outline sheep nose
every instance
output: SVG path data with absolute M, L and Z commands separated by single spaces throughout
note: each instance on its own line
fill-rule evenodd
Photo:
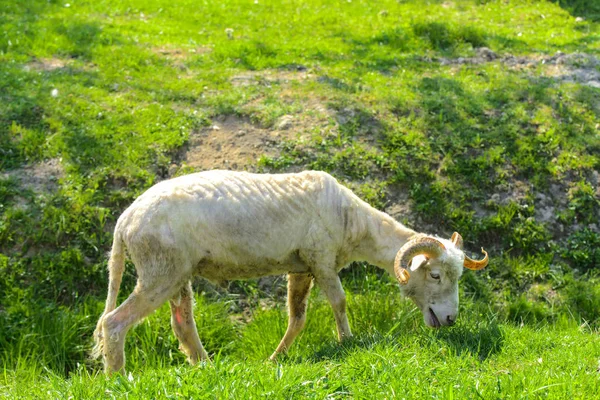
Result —
M 447 322 L 449 326 L 451 326 L 455 324 L 455 320 L 453 319 L 449 316 L 447 316 Z

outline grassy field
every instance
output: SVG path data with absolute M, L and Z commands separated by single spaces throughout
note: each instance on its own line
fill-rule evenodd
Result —
M 321 1 L 61 0 L 0 0 L 0 361 L 0 398 L 238 398 L 259 397 L 288 398 L 594 398 L 600 391 L 600 3 L 592 0 Z M 357 263 L 341 273 L 348 295 L 350 319 L 356 338 L 340 346 L 335 340 L 333 315 L 318 289 L 311 294 L 307 327 L 286 358 L 277 364 L 265 362 L 286 329 L 285 278 L 232 283 L 227 291 L 198 279 L 196 319 L 202 340 L 214 361 L 191 368 L 178 351 L 165 306 L 130 332 L 127 344 L 127 375 L 107 378 L 88 356 L 92 332 L 103 306 L 107 284 L 106 263 L 116 217 L 153 182 L 212 167 L 277 173 L 315 168 L 328 171 L 367 201 L 415 229 L 447 237 L 459 230 L 471 252 L 483 246 L 490 252 L 491 263 L 483 272 L 465 272 L 461 281 L 461 313 L 457 325 L 445 330 L 427 330 L 416 307 L 401 298 L 394 280 L 369 265 Z M 126 296 L 136 280 L 129 264 L 121 293 Z

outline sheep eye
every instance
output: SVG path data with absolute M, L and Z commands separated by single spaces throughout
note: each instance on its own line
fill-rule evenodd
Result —
M 434 272 L 430 273 L 431 278 L 438 280 L 440 279 L 440 274 L 436 273 L 432 273 Z

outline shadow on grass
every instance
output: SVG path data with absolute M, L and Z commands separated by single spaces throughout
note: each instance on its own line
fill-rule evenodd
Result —
M 453 350 L 456 356 L 461 356 L 464 354 L 471 354 L 477 357 L 481 361 L 485 360 L 491 356 L 500 352 L 504 343 L 504 336 L 502 331 L 496 323 L 492 323 L 483 327 L 458 326 L 450 329 L 442 329 L 436 332 L 437 339 L 444 341 L 447 346 Z
M 402 332 L 402 339 L 397 335 L 386 335 L 382 333 L 366 334 L 355 336 L 340 343 L 333 339 L 323 343 L 310 355 L 304 356 L 284 358 L 283 361 L 293 363 L 300 363 L 307 362 L 316 363 L 331 360 L 339 361 L 345 359 L 357 350 L 369 351 L 381 346 L 395 348 L 399 352 L 412 350 L 403 350 L 402 344 L 408 335 L 411 342 L 418 342 L 422 348 L 442 346 L 449 348 L 451 357 L 461 357 L 465 355 L 471 355 L 483 361 L 500 352 L 504 344 L 504 335 L 497 323 L 490 323 L 482 326 L 459 326 L 431 331 L 427 328 L 418 332 L 413 329 L 408 329 Z
M 309 356 L 290 359 L 293 362 L 310 362 L 315 363 L 330 360 L 342 360 L 349 356 L 354 351 L 358 349 L 369 350 L 378 345 L 388 345 L 393 346 L 396 341 L 395 336 L 385 336 L 382 334 L 361 334 L 348 339 L 341 343 L 334 339 L 328 341 L 323 343 Z
M 458 26 L 454 28 L 443 22 L 432 22 L 416 23 L 413 27 L 413 31 L 415 35 L 429 42 L 430 46 L 434 49 L 443 51 L 452 50 L 462 43 L 466 43 L 470 44 L 474 47 L 481 47 L 487 45 L 486 35 L 477 28 L 470 26 Z
M 35 47 L 44 35 L 50 36 L 44 24 L 53 10 L 63 6 L 45 1 L 28 1 L 18 5 L 8 5 L 0 15 L 0 27 L 4 30 L 7 37 L 19 37 L 20 41 L 1 41 L 0 50 L 7 58 L 14 57 L 15 62 L 8 62 L 0 64 L 0 169 L 13 169 L 28 161 L 37 161 L 47 156 L 46 151 L 52 132 L 49 122 L 53 115 L 52 109 L 63 93 L 55 92 L 56 88 L 63 88 L 75 84 L 85 87 L 97 86 L 97 72 L 76 68 L 71 65 L 71 59 L 79 58 L 90 60 L 95 46 L 118 43 L 120 39 L 103 33 L 99 23 L 73 20 L 63 23 L 57 22 L 53 29 L 59 36 L 54 38 L 60 43 L 56 48 L 56 53 L 50 56 L 50 60 L 36 59 L 35 55 L 39 54 L 40 49 Z
M 8 169 L 15 168 L 27 161 L 37 161 L 44 158 L 46 150 L 50 143 L 48 139 L 53 133 L 48 121 L 48 115 L 52 114 L 51 110 L 59 100 L 53 97 L 53 92 L 56 87 L 77 84 L 83 86 L 96 85 L 98 73 L 66 66 L 50 70 L 39 70 L 27 64 L 17 65 L 7 63 L 0 66 L 0 169 Z
M 416 23 L 410 28 L 402 28 L 398 27 L 378 32 L 373 36 L 360 36 L 347 31 L 338 35 L 342 41 L 350 46 L 355 66 L 385 74 L 391 74 L 400 69 L 409 68 L 413 70 L 425 69 L 430 70 L 432 66 L 437 66 L 437 62 L 433 63 L 429 60 L 431 56 L 438 57 L 457 58 L 472 49 L 491 46 L 500 50 L 513 51 L 530 51 L 528 44 L 523 40 L 490 33 L 473 26 L 454 26 L 445 22 L 432 21 L 428 22 Z
M 600 3 L 596 0 L 551 0 L 562 8 L 568 11 L 571 15 L 584 18 L 589 20 L 596 21 L 600 21 Z
M 88 60 L 92 58 L 93 49 L 100 44 L 111 44 L 119 42 L 118 38 L 102 37 L 102 28 L 97 22 L 77 21 L 70 21 L 59 25 L 55 29 L 57 33 L 63 36 L 68 44 L 65 55 L 74 58 L 80 58 Z

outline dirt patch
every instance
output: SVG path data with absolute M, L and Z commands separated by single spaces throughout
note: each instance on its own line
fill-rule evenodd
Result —
M 224 169 L 256 171 L 257 160 L 263 155 L 272 156 L 278 156 L 282 142 L 295 136 L 295 131 L 288 126 L 294 122 L 286 121 L 286 129 L 278 130 L 271 130 L 262 128 L 253 123 L 247 118 L 231 115 L 218 117 L 213 121 L 213 125 L 192 134 L 181 158 L 187 166 L 199 170 Z M 288 118 L 293 120 L 293 116 L 285 116 Z
M 2 173 L 2 178 L 6 179 L 13 178 L 19 181 L 21 188 L 33 191 L 39 194 L 53 192 L 58 189 L 58 182 L 64 175 L 64 170 L 59 159 L 51 159 L 20 168 Z
M 54 57 L 52 58 L 33 58 L 33 60 L 23 65 L 23 69 L 28 72 L 46 73 L 59 72 L 79 73 L 86 72 L 96 72 L 99 68 L 93 63 L 83 63 L 74 59 L 63 59 Z
M 574 82 L 583 84 L 591 87 L 600 88 L 600 71 L 594 68 L 578 68 L 566 67 L 563 65 L 555 65 L 550 67 L 546 71 L 546 76 L 551 77 L 557 80 L 565 82 Z
M 494 190 L 484 203 L 472 203 L 471 207 L 477 219 L 483 219 L 496 215 L 498 207 L 513 203 L 521 207 L 533 206 L 535 222 L 542 224 L 554 238 L 564 238 L 581 229 L 587 228 L 595 232 L 600 231 L 598 224 L 565 223 L 560 217 L 570 208 L 570 193 L 573 189 L 574 179 L 565 178 L 561 181 L 551 182 L 546 189 L 536 189 L 532 184 L 516 179 L 505 185 L 499 186 Z M 594 178 L 598 174 L 594 172 Z
M 155 47 L 150 50 L 159 58 L 167 60 L 172 66 L 181 71 L 186 71 L 189 75 L 191 72 L 188 68 L 187 62 L 195 55 L 207 54 L 214 50 L 210 47 L 181 48 L 161 47 Z
M 600 60 L 594 56 L 584 53 L 575 53 L 567 54 L 559 52 L 551 56 L 516 56 L 509 54 L 503 55 L 499 55 L 488 48 L 483 47 L 476 49 L 476 55 L 472 57 L 446 58 L 437 58 L 425 60 L 432 62 L 436 61 L 443 65 L 482 64 L 497 61 L 513 69 L 522 70 L 531 69 L 541 65 L 546 66 L 542 71 L 544 76 L 563 82 L 574 82 L 593 87 L 600 88 Z
M 414 201 L 410 197 L 407 189 L 403 189 L 399 187 L 395 187 L 393 188 L 388 188 L 387 198 L 391 200 L 391 203 L 386 207 L 384 211 L 398 221 L 401 221 L 407 223 L 411 226 L 416 226 L 417 220 L 413 211 Z
M 284 84 L 296 81 L 301 81 L 313 79 L 314 75 L 309 72 L 306 67 L 300 66 L 295 66 L 288 70 L 271 69 L 256 71 L 246 71 L 237 75 L 233 76 L 230 80 L 233 86 L 237 87 L 244 86 L 249 86 L 259 84 L 265 85 L 278 84 Z
M 21 190 L 19 195 L 14 198 L 16 207 L 24 210 L 29 207 L 31 200 L 24 192 L 33 192 L 36 196 L 54 193 L 59 189 L 59 181 L 64 175 L 64 170 L 59 159 L 51 159 L 45 161 L 29 165 L 25 167 L 0 173 L 0 178 L 5 179 L 14 179 Z
M 185 59 L 191 55 L 200 54 L 206 54 L 212 52 L 213 49 L 210 47 L 199 47 L 187 49 L 178 48 L 160 47 L 156 47 L 151 49 L 152 52 L 157 55 L 171 60 L 181 60 Z
M 316 131 L 326 136 L 337 130 L 332 113 L 324 104 L 325 99 L 313 97 L 299 99 L 296 92 L 284 88 L 280 94 L 281 102 L 297 105 L 290 114 L 283 115 L 274 121 L 270 127 L 262 126 L 246 116 L 260 113 L 264 98 L 258 98 L 245 105 L 242 109 L 244 115 L 223 115 L 215 117 L 210 126 L 191 133 L 188 142 L 179 154 L 177 164 L 170 166 L 169 177 L 177 173 L 180 165 L 198 170 L 223 169 L 257 171 L 257 162 L 261 156 L 276 158 L 280 156 L 282 147 L 287 141 L 294 140 L 300 145 L 310 142 L 311 137 Z M 232 79 L 238 79 L 239 84 L 251 84 L 257 76 L 267 76 L 271 83 L 281 79 L 297 79 L 299 74 L 309 79 L 303 72 L 274 71 L 263 71 L 260 75 L 252 71 Z M 241 83 L 244 79 L 248 79 L 247 83 Z
M 303 140 L 308 138 L 315 128 L 326 125 L 330 116 L 326 107 L 317 99 L 302 99 L 302 112 L 280 116 L 269 129 L 251 121 L 247 116 L 225 115 L 216 117 L 210 126 L 191 133 L 189 140 L 180 153 L 177 163 L 172 165 L 169 170 L 169 177 L 178 173 L 180 165 L 196 170 L 223 169 L 257 171 L 257 162 L 261 156 L 276 157 L 280 156 L 282 144 L 291 139 Z M 247 71 L 234 76 L 230 80 L 233 86 L 267 85 L 276 84 L 285 86 L 291 82 L 312 79 L 312 75 L 304 66 L 290 66 L 290 69 Z M 264 99 L 260 97 L 245 105 L 242 110 L 247 115 L 252 115 L 255 108 L 260 109 Z M 296 94 L 284 87 L 279 96 L 284 103 L 298 101 Z
M 486 207 L 476 203 L 472 205 L 474 211 L 477 218 L 485 218 L 497 214 L 496 208 L 499 206 L 506 206 L 511 203 L 514 203 L 524 207 L 527 203 L 529 198 L 533 196 L 535 206 L 536 220 L 545 223 L 553 223 L 556 219 L 557 207 L 562 207 L 566 206 L 566 194 L 565 187 L 553 183 L 548 191 L 542 192 L 534 190 L 533 186 L 524 181 L 514 179 L 507 183 L 496 187 L 485 202 Z
M 33 70 L 34 71 L 48 72 L 64 68 L 70 64 L 70 60 L 66 60 L 57 58 L 37 58 L 25 65 L 25 70 L 29 71 Z
M 559 211 L 564 209 L 568 206 L 567 189 L 561 185 L 556 184 L 552 184 L 549 191 L 546 193 L 538 192 L 535 196 L 535 217 L 536 221 L 543 223 L 552 230 L 557 230 L 562 231 L 564 227 L 558 220 Z
M 181 49 L 176 49 L 161 47 L 158 48 L 154 48 L 153 47 L 152 52 L 159 56 L 164 57 L 168 59 L 183 59 L 187 57 L 187 53 L 185 50 Z

